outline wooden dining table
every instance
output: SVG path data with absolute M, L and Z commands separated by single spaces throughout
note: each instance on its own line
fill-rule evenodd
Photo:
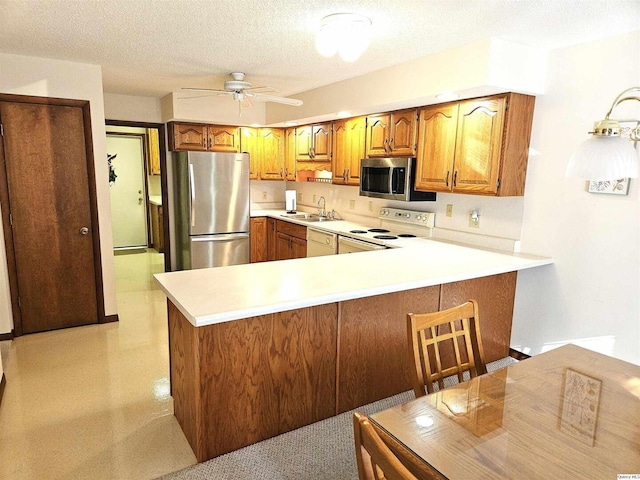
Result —
M 372 415 L 372 423 L 384 440 L 419 479 L 595 479 L 640 478 L 640 367 L 575 345 L 569 344 L 535 356 L 513 365 L 416 399 Z

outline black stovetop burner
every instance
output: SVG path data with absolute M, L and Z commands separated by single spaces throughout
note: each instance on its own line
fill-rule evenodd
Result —
M 394 240 L 398 238 L 397 236 L 387 235 L 374 235 L 373 238 L 383 240 Z
M 414 238 L 417 236 L 413 234 L 398 234 L 397 236 L 401 238 Z
M 368 230 L 368 232 L 375 233 L 389 233 L 390 231 L 386 229 L 378 228 L 372 228 Z
M 351 230 L 350 233 L 357 234 L 365 234 L 368 232 L 365 230 Z

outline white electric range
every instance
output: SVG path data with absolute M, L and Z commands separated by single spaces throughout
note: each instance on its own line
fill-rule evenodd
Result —
M 384 207 L 380 211 L 378 217 L 380 226 L 356 228 L 340 232 L 338 238 L 338 253 L 351 253 L 361 251 L 374 250 L 404 246 L 410 239 L 430 237 L 435 221 L 435 214 L 431 212 L 424 212 Z

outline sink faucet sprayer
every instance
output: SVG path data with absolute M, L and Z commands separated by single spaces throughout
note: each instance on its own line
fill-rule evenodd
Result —
M 320 196 L 320 197 L 317 204 L 320 205 L 321 201 L 322 203 L 322 207 L 323 208 L 319 209 L 319 216 L 321 217 L 325 217 L 327 216 L 326 207 L 326 201 L 324 197 L 325 196 Z

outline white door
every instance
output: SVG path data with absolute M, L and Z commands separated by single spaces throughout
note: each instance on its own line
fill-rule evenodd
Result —
M 110 186 L 113 238 L 115 248 L 133 247 L 147 247 L 147 213 L 144 164 L 145 160 L 144 149 L 144 136 L 133 134 L 107 134 L 107 154 L 111 159 Z

